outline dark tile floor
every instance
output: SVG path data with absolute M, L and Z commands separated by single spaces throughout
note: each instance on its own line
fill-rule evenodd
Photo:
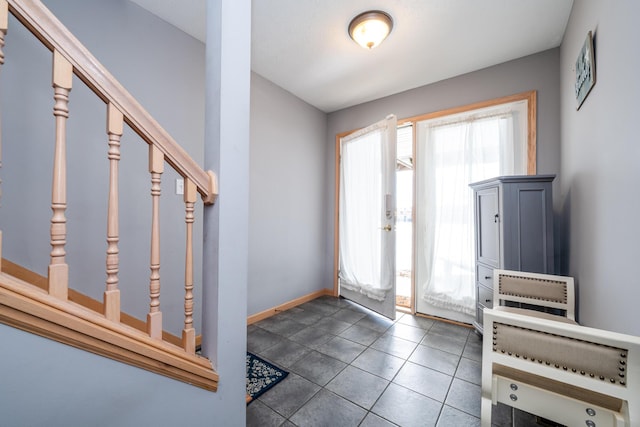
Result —
M 287 378 L 247 406 L 247 426 L 412 426 L 465 427 L 480 426 L 481 338 L 469 328 L 401 313 L 392 321 L 346 300 L 332 297 L 321 297 L 247 327 L 248 350 L 290 372 Z M 512 426 L 511 409 L 502 405 L 494 414 L 494 426 Z M 515 416 L 518 427 L 536 425 L 531 418 L 519 414 Z

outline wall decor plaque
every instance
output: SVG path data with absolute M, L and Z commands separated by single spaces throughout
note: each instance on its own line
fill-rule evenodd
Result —
M 575 82 L 576 110 L 578 110 L 595 84 L 596 80 L 595 59 L 592 33 L 590 30 L 589 32 L 576 61 L 575 68 Z

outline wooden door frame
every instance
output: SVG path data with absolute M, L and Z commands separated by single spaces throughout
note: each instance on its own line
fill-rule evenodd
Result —
M 413 126 L 413 152 L 415 157 L 416 145 L 416 126 L 417 122 L 499 105 L 526 100 L 527 104 L 527 121 L 528 125 L 527 144 L 527 175 L 535 175 L 537 171 L 537 92 L 534 90 L 451 108 L 434 112 L 397 120 L 397 127 L 410 122 Z M 338 272 L 339 268 L 339 210 L 340 188 L 340 139 L 361 129 L 360 128 L 335 134 L 335 162 L 334 223 L 333 296 L 339 296 Z M 415 278 L 413 272 L 415 268 L 415 226 L 412 247 L 413 252 L 411 290 L 411 313 L 416 314 L 415 293 Z M 414 184 L 413 189 L 415 201 L 416 183 L 415 167 L 414 169 Z M 415 225 L 415 203 L 412 210 L 412 221 Z

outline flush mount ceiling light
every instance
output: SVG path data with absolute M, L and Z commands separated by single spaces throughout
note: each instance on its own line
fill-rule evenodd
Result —
M 364 48 L 371 49 L 379 45 L 389 34 L 393 27 L 393 20 L 390 15 L 382 11 L 376 10 L 364 12 L 358 15 L 350 22 L 348 29 L 349 35 L 353 40 Z

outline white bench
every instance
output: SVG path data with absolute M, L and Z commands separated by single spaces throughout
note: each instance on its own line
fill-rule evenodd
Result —
M 499 402 L 568 426 L 606 427 L 640 427 L 640 338 L 577 325 L 561 317 L 556 320 L 525 314 L 526 310 L 515 312 L 507 310 L 485 309 L 482 363 L 482 405 L 481 414 L 482 426 L 490 427 L 492 406 Z
M 564 316 L 567 320 L 575 322 L 575 292 L 574 281 L 573 277 L 534 273 L 495 269 L 493 276 L 494 306 L 493 308 L 515 312 L 521 312 L 521 308 L 506 307 L 510 302 L 525 307 L 535 306 L 539 309 L 552 309 L 554 313 Z M 555 314 L 534 314 L 545 318 Z

